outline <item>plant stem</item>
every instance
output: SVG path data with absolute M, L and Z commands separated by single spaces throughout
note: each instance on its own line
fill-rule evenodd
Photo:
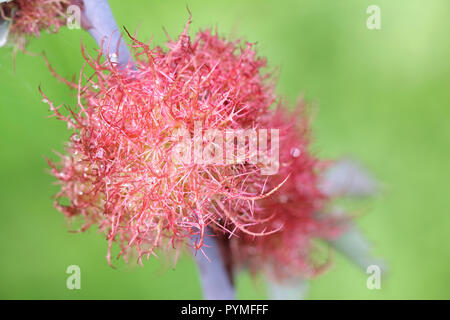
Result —
M 213 232 L 207 227 L 207 234 L 204 236 L 202 249 L 203 251 L 193 249 L 194 258 L 197 264 L 204 294 L 204 298 L 210 300 L 230 300 L 235 299 L 235 295 L 233 285 L 226 270 L 219 246 L 215 237 L 210 235 Z M 195 243 L 198 238 L 193 238 L 191 242 Z
M 106 58 L 108 58 L 117 63 L 119 67 L 126 67 L 132 60 L 127 46 L 124 41 L 121 33 L 117 25 L 107 0 L 84 0 L 83 21 L 83 26 L 92 36 L 101 47 L 102 51 Z

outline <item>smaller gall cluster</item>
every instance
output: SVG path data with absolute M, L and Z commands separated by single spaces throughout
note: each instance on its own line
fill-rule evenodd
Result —
M 56 33 L 60 27 L 65 25 L 67 17 L 67 8 L 72 4 L 73 0 L 12 0 L 6 1 L 4 0 L 0 2 L 0 21 L 6 21 L 9 25 L 9 35 L 12 39 L 12 41 L 19 49 L 24 50 L 27 36 L 39 37 L 42 31 Z

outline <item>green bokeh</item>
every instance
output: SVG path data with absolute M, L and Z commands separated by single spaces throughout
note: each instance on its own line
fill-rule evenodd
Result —
M 308 102 L 319 107 L 314 123 L 315 149 L 323 157 L 349 155 L 363 163 L 383 183 L 383 192 L 372 200 L 360 204 L 364 213 L 357 222 L 374 245 L 374 252 L 388 261 L 389 273 L 378 292 L 366 289 L 366 275 L 341 257 L 336 255 L 334 266 L 328 273 L 312 281 L 310 298 L 369 299 L 385 299 L 450 298 L 450 222 L 448 194 L 450 190 L 450 105 L 450 42 L 448 36 L 450 28 L 450 2 L 446 0 L 423 1 L 417 0 L 320 0 L 185 1 L 110 0 L 117 22 L 131 30 L 138 29 L 140 38 L 147 40 L 154 35 L 154 44 L 164 44 L 163 25 L 173 37 L 181 32 L 187 19 L 186 1 L 193 14 L 192 34 L 200 28 L 217 27 L 221 34 L 243 37 L 257 43 L 260 54 L 268 57 L 269 66 L 280 67 L 278 91 L 293 102 L 303 92 Z M 48 299 L 97 298 L 154 299 L 202 298 L 194 263 L 188 255 L 182 256 L 175 269 L 168 263 L 152 259 L 142 268 L 118 262 L 116 269 L 110 268 L 105 260 L 106 240 L 93 229 L 83 234 L 68 233 L 64 217 L 53 208 L 51 196 L 58 190 L 48 172 L 44 156 L 52 156 L 52 150 L 61 150 L 70 133 L 64 124 L 48 117 L 48 106 L 42 103 L 38 85 L 57 103 L 75 104 L 73 93 L 51 76 L 40 56 L 17 54 L 15 72 L 11 60 L 11 49 L 1 48 L 0 53 L 0 207 L 0 298 Z M 83 62 L 80 52 L 80 38 L 91 53 L 96 45 L 84 31 L 64 29 L 56 35 L 45 35 L 30 42 L 29 52 L 45 51 L 54 68 L 64 77 L 77 76 Z M 238 298 L 265 298 L 264 285 L 261 280 L 253 281 L 245 274 L 238 278 Z M 66 290 L 66 267 L 72 264 L 80 265 L 82 272 L 82 290 Z M 368 30 L 366 8 L 372 4 L 381 6 L 382 30 Z

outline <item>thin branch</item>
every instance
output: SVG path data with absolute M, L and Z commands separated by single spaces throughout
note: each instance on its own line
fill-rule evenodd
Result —
M 117 62 L 120 67 L 126 67 L 132 60 L 127 46 L 124 41 L 121 33 L 117 25 L 107 0 L 84 0 L 83 16 L 82 25 L 93 37 L 101 48 L 105 57 L 113 62 Z
M 354 160 L 348 158 L 344 158 L 335 162 L 327 171 L 324 176 L 320 186 L 322 191 L 329 196 L 363 197 L 375 195 L 380 186 L 376 180 L 371 176 L 367 170 Z
M 194 257 L 196 261 L 201 279 L 202 286 L 205 299 L 212 300 L 230 300 L 235 299 L 234 287 L 228 274 L 222 257 L 217 239 L 210 235 L 212 232 L 208 227 L 207 232 L 209 234 L 204 236 L 202 250 L 193 251 Z M 193 244 L 199 239 L 194 237 L 192 240 Z

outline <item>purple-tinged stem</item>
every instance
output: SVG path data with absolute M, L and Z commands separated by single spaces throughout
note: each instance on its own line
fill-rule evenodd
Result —
M 124 41 L 121 33 L 117 25 L 107 0 L 84 0 L 84 4 L 82 22 L 83 28 L 87 30 L 93 37 L 101 48 L 104 55 L 107 55 L 111 62 L 117 62 L 118 66 L 125 67 L 132 61 L 128 48 Z
M 348 158 L 344 158 L 335 162 L 333 166 L 328 169 L 324 176 L 320 186 L 322 191 L 327 195 L 333 197 L 339 196 L 358 197 L 372 196 L 378 191 L 379 186 L 376 180 L 372 178 L 368 171 L 355 161 Z
M 369 172 L 358 163 L 351 159 L 345 158 L 338 161 L 326 172 L 320 185 L 322 192 L 331 197 L 365 197 L 375 195 L 379 188 L 379 184 L 369 173 Z M 331 245 L 353 263 L 364 271 L 371 265 L 376 265 L 385 271 L 386 267 L 384 261 L 374 258 L 371 253 L 371 247 L 370 243 L 354 223 L 347 225 L 347 229 L 339 238 L 329 241 Z M 329 214 L 338 217 L 344 214 L 339 208 L 334 208 Z
M 133 63 L 127 46 L 124 41 L 116 23 L 107 0 L 84 0 L 84 7 L 82 19 L 83 28 L 88 31 L 102 48 L 102 52 L 108 58 L 113 62 L 117 62 L 118 66 L 123 68 Z M 234 289 L 225 267 L 220 250 L 219 246 L 215 238 L 209 236 L 205 236 L 203 249 L 204 255 L 201 251 L 193 252 L 199 271 L 205 299 L 212 299 L 216 300 L 223 299 L 234 299 Z
M 225 264 L 220 251 L 219 245 L 215 237 L 210 235 L 213 232 L 207 227 L 207 234 L 205 234 L 203 241 L 202 251 L 193 249 L 193 252 L 198 268 L 202 286 L 204 298 L 208 300 L 231 300 L 235 299 L 235 294 L 233 285 L 229 276 L 226 270 Z M 195 237 L 192 240 L 193 245 L 199 238 Z

